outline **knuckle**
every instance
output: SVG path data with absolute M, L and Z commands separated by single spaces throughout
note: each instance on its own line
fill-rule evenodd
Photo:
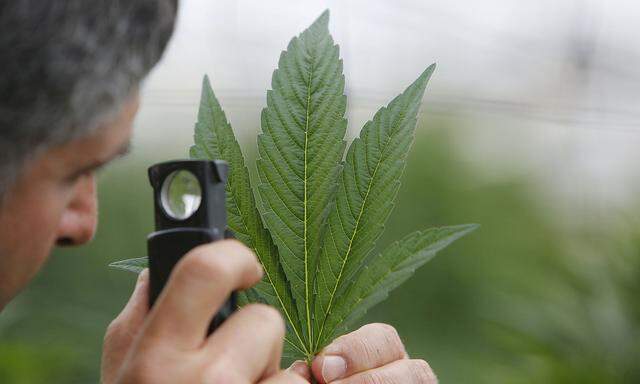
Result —
M 424 384 L 433 384 L 437 383 L 437 379 L 433 371 L 430 366 L 426 361 L 422 360 L 409 360 L 409 370 L 412 377 L 415 383 Z
M 107 327 L 104 337 L 104 341 L 107 341 L 121 338 L 124 332 L 123 322 L 119 318 L 115 318 L 115 319 L 111 321 Z
M 390 337 L 399 339 L 399 336 L 397 330 L 391 325 L 384 323 L 376 323 L 371 325 L 378 327 L 384 334 L 389 336 Z
M 252 259 L 256 259 L 253 251 L 244 244 L 238 240 L 234 239 L 226 239 L 210 243 L 204 246 L 205 248 L 209 248 L 217 252 L 227 254 L 233 254 L 237 256 L 248 256 Z
M 381 333 L 385 346 L 393 351 L 399 357 L 403 357 L 405 352 L 404 345 L 396 329 L 392 326 L 388 324 L 379 323 L 375 324 L 379 329 Z
M 336 342 L 340 349 L 346 352 L 347 359 L 351 360 L 355 360 L 365 367 L 369 367 L 373 365 L 401 359 L 405 357 L 405 351 L 404 346 L 395 328 L 387 324 L 377 323 L 373 323 L 364 326 L 357 331 L 343 336 L 337 339 Z
M 342 351 L 345 352 L 343 356 L 347 361 L 347 365 L 363 368 L 367 368 L 375 364 L 378 359 L 379 361 L 379 352 L 377 348 L 365 338 L 358 337 L 346 335 L 341 341 L 342 347 Z
M 279 311 L 272 307 L 264 304 L 251 304 L 244 307 L 246 311 L 252 314 L 252 315 L 262 326 L 267 328 L 270 332 L 277 332 L 276 335 L 280 338 L 284 336 L 285 330 L 285 323 Z
M 209 281 L 210 280 L 222 281 L 223 282 L 227 280 L 230 272 L 226 264 L 222 262 L 221 258 L 215 257 L 215 253 L 211 249 L 206 246 L 200 246 L 192 250 L 180 260 L 176 266 L 175 274 L 188 279 L 199 278 Z

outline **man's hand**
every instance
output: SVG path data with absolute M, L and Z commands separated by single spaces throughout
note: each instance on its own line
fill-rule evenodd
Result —
M 370 383 L 436 384 L 438 380 L 430 367 L 424 360 L 415 360 L 409 359 L 402 342 L 395 329 L 387 324 L 369 324 L 349 334 L 337 338 L 316 357 L 312 364 L 311 371 L 320 384 L 366 384 Z M 288 369 L 309 379 L 310 373 L 304 362 L 297 362 Z
M 110 325 L 105 336 L 102 370 L 102 382 L 106 384 L 121 383 L 229 383 L 297 384 L 308 383 L 304 379 L 289 372 L 280 372 L 279 365 L 285 328 L 282 319 L 276 310 L 264 305 L 248 305 L 237 311 L 208 338 L 206 333 L 210 320 L 233 290 L 245 289 L 260 281 L 262 269 L 251 251 L 236 240 L 225 240 L 196 248 L 183 257 L 174 269 L 167 284 L 152 309 L 148 312 L 148 272 L 142 272 L 130 300 L 122 312 Z

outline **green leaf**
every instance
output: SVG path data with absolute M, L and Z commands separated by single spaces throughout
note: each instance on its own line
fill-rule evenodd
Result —
M 272 90 L 267 92 L 267 106 L 262 112 L 261 121 L 262 133 L 258 139 L 259 158 L 257 164 L 260 179 L 259 192 L 264 206 L 263 219 L 279 250 L 280 261 L 290 283 L 307 345 L 312 345 L 314 278 L 321 248 L 327 213 L 335 192 L 336 180 L 344 148 L 346 98 L 344 94 L 344 79 L 338 46 L 334 44 L 328 30 L 329 14 L 327 10 L 304 32 L 291 40 L 286 51 L 282 52 L 278 65 L 272 76 Z
M 110 263 L 108 266 L 116 269 L 120 269 L 138 274 L 144 269 L 148 267 L 148 257 L 142 257 L 140 258 L 135 258 L 118 261 Z
M 337 331 L 347 328 L 356 320 L 366 313 L 368 309 L 385 299 L 390 291 L 394 289 L 411 277 L 416 269 L 432 259 L 436 253 L 458 239 L 477 229 L 480 225 L 474 224 L 461 225 L 428 229 L 423 231 L 417 231 L 390 245 L 387 249 L 370 260 L 367 264 L 359 273 L 356 278 L 337 302 L 327 320 L 325 328 L 333 332 L 326 334 L 321 344 L 325 343 L 333 337 Z
M 266 276 L 253 290 L 253 298 L 257 294 L 266 302 L 281 310 L 291 334 L 287 336 L 287 341 L 293 343 L 300 349 L 305 350 L 296 309 L 290 289 L 278 258 L 278 253 L 270 235 L 264 227 L 256 205 L 250 182 L 249 174 L 239 145 L 223 111 L 211 87 L 208 77 L 204 76 L 200 106 L 194 136 L 195 145 L 190 148 L 190 157 L 198 159 L 222 159 L 228 162 L 229 166 L 228 180 L 226 186 L 226 204 L 228 219 L 228 226 L 236 238 L 253 250 L 262 264 Z
M 385 223 L 393 207 L 405 163 L 405 159 L 413 140 L 417 115 L 427 83 L 436 65 L 431 65 L 405 91 L 376 113 L 373 119 L 365 124 L 359 138 L 354 139 L 348 151 L 343 169 L 340 175 L 336 200 L 328 219 L 329 227 L 320 261 L 318 281 L 318 291 L 315 306 L 317 333 L 314 350 L 322 348 L 318 342 L 323 336 L 326 320 L 332 310 L 337 298 L 359 268 L 365 258 L 374 247 L 384 228 Z

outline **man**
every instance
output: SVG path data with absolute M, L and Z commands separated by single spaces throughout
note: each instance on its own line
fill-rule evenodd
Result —
M 138 85 L 160 58 L 173 31 L 177 0 L 13 0 L 0 3 L 0 241 L 0 310 L 38 273 L 54 246 L 82 245 L 92 239 L 98 222 L 94 170 L 127 151 L 138 103 Z M 305 383 L 313 374 L 320 383 L 434 383 L 436 379 L 425 361 L 408 359 L 398 335 L 391 326 L 372 324 L 337 339 L 314 361 L 311 371 L 300 361 L 284 372 L 279 368 L 284 330 L 283 322 L 277 310 L 261 305 L 249 305 L 239 310 L 208 338 L 204 335 L 210 318 L 232 290 L 249 288 L 263 276 L 260 265 L 250 250 L 237 241 L 222 241 L 196 248 L 182 258 L 153 309 L 147 309 L 148 279 L 146 271 L 141 274 L 129 302 L 109 327 L 105 336 L 102 372 L 103 383 L 247 383 L 282 384 Z

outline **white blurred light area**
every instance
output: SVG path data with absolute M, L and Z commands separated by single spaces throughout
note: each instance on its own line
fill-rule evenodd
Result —
M 325 8 L 331 11 L 330 31 L 341 48 L 348 93 L 349 136 L 353 136 L 373 113 L 410 83 L 428 65 L 435 61 L 439 65 L 426 93 L 423 115 L 451 119 L 466 127 L 455 137 L 465 160 L 476 165 L 479 171 L 497 175 L 519 173 L 539 178 L 540 190 L 584 203 L 625 204 L 637 194 L 640 135 L 640 46 L 636 41 L 639 34 L 640 6 L 635 2 L 618 0 L 606 1 L 438 1 L 434 0 L 236 1 L 182 0 L 176 33 L 161 64 L 155 69 L 144 86 L 142 109 L 137 121 L 137 151 L 154 160 L 185 156 L 191 142 L 202 77 L 206 72 L 230 120 L 243 142 L 253 143 L 273 69 L 290 38 L 308 26 Z

